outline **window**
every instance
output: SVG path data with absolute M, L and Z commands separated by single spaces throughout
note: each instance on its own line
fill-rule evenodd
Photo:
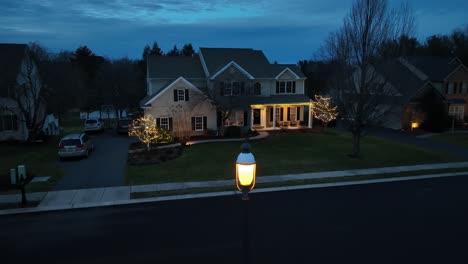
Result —
M 298 108 L 295 107 L 291 107 L 290 109 L 289 107 L 290 114 L 289 116 L 291 121 L 296 121 L 297 119 L 296 109 Z
M 193 118 L 195 119 L 194 125 L 195 127 L 195 129 L 193 130 L 198 131 L 202 131 L 203 129 L 203 117 L 201 116 L 197 116 Z
M 1 115 L 0 118 L 0 131 L 14 131 L 18 130 L 18 123 L 16 115 L 12 115 L 10 114 L 8 115 Z
M 181 89 L 177 90 L 178 92 L 178 101 L 185 101 L 185 91 Z
M 169 118 L 165 117 L 166 118 L 162 117 L 164 118 L 160 118 L 160 127 L 165 129 L 168 130 L 170 129 L 169 124 Z
M 187 89 L 174 89 L 174 100 L 175 102 L 180 101 L 189 101 L 189 90 Z
M 254 89 L 254 95 L 261 95 L 261 84 L 257 82 L 256 84 L 255 82 Z
M 464 116 L 464 106 L 462 105 L 450 105 L 449 110 L 449 116 L 455 117 L 455 118 L 459 120 L 463 120 Z
M 225 121 L 225 126 L 244 126 L 244 111 L 232 111 L 229 116 Z
M 156 118 L 156 126 L 167 130 L 170 131 L 172 131 L 173 127 L 172 129 L 172 117 L 159 117 L 161 118 Z
M 242 82 L 234 81 L 226 81 L 228 82 L 223 82 L 221 83 L 221 87 L 224 96 L 230 96 L 237 95 L 241 94 L 244 87 L 244 85 Z
M 461 82 L 458 83 L 458 89 L 459 87 L 458 92 L 460 95 L 462 93 L 463 83 Z
M 287 80 L 289 81 L 277 81 L 276 84 L 276 93 L 279 94 L 287 94 L 296 93 L 296 82 L 291 80 Z
M 445 92 L 445 94 L 449 94 L 449 83 L 446 83 Z

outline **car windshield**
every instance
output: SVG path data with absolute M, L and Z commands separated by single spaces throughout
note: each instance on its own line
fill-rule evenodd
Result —
M 78 139 L 65 139 L 60 142 L 60 146 L 74 146 L 82 144 L 80 143 L 82 142 Z
M 97 120 L 93 119 L 89 120 L 85 120 L 87 121 L 84 123 L 89 124 L 93 124 L 97 123 Z

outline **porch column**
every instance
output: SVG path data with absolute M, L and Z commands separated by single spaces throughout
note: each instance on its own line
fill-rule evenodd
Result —
M 277 127 L 276 126 L 276 105 L 274 105 L 273 108 L 273 128 Z
M 250 111 L 251 110 L 250 118 L 251 116 L 250 121 L 250 128 L 252 131 L 253 125 L 254 111 L 253 113 L 254 109 L 251 107 Z
M 308 128 L 312 128 L 313 126 L 312 121 L 313 123 L 313 105 L 311 104 L 309 104 L 309 117 Z

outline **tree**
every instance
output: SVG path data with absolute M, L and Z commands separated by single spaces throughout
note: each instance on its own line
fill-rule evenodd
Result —
M 175 44 L 173 48 L 173 49 L 169 51 L 166 55 L 169 56 L 179 56 L 180 54 L 180 52 L 177 48 Z
M 24 123 L 28 131 L 27 141 L 32 142 L 36 140 L 42 130 L 46 114 L 45 108 L 47 100 L 50 94 L 50 91 L 45 81 L 47 79 L 45 76 L 41 76 L 41 73 L 47 73 L 39 67 L 45 67 L 46 63 L 49 59 L 47 50 L 38 44 L 34 44 L 32 49 L 28 47 L 24 58 L 22 66 L 18 74 L 17 81 L 12 90 L 13 90 L 9 97 L 12 99 L 13 103 L 4 104 L 2 107 L 4 111 L 14 114 L 18 120 Z
M 392 110 L 393 104 L 390 100 L 396 93 L 387 82 L 384 75 L 379 73 L 378 68 L 383 63 L 380 54 L 380 49 L 384 44 L 397 39 L 403 35 L 411 36 L 414 25 L 414 17 L 408 5 L 404 5 L 398 10 L 389 10 L 386 0 L 354 0 L 350 13 L 345 17 L 342 28 L 331 34 L 325 45 L 324 51 L 329 60 L 336 62 L 338 66 L 331 87 L 330 93 L 339 110 L 345 116 L 344 121 L 347 127 L 351 131 L 353 147 L 351 157 L 360 157 L 360 140 L 364 134 L 364 127 L 381 123 L 383 118 Z
M 147 58 L 150 54 L 151 54 L 152 50 L 148 44 L 146 44 L 143 51 L 142 56 L 142 58 L 145 62 Z
M 182 49 L 182 52 L 181 52 L 183 56 L 192 57 L 195 53 L 195 52 L 193 48 L 191 43 L 187 43 L 189 44 L 185 44 Z
M 325 131 L 327 126 L 329 122 L 335 120 L 338 115 L 337 108 L 337 106 L 333 107 L 330 106 L 330 97 L 323 97 L 319 95 L 315 95 L 315 101 L 313 105 L 313 113 L 314 117 L 322 121 L 324 130 Z
M 151 55 L 162 56 L 163 54 L 163 53 L 158 44 L 156 41 L 154 41 L 152 47 L 150 55 L 151 53 Z
M 150 149 L 150 144 L 165 143 L 169 143 L 173 141 L 171 134 L 167 130 L 157 127 L 156 121 L 152 115 L 146 115 L 134 120 L 131 127 L 129 131 L 129 136 L 133 136 L 137 137 L 139 141 L 146 145 L 146 150 L 149 151 Z

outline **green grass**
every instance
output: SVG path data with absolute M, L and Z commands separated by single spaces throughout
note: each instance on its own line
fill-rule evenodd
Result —
M 48 182 L 38 183 L 31 183 L 26 186 L 28 192 L 47 191 L 63 176 L 63 172 L 57 165 L 57 147 L 59 139 L 58 137 L 54 137 L 43 143 L 30 144 L 20 143 L 0 143 L 0 177 L 9 177 L 10 168 L 14 168 L 21 164 L 25 164 L 28 175 L 41 176 L 50 176 L 51 178 Z M 9 191 L 14 193 L 18 191 Z
M 433 174 L 455 172 L 463 172 L 468 171 L 468 168 L 457 168 L 455 169 L 426 170 L 410 172 L 378 174 L 372 175 L 364 175 L 344 177 L 326 178 L 303 180 L 296 180 L 283 182 L 269 183 L 260 183 L 255 186 L 255 189 L 290 186 L 295 186 L 311 184 L 317 184 L 341 182 L 358 181 L 377 179 L 396 178 L 402 177 Z M 131 193 L 131 199 L 137 199 L 157 197 L 177 195 L 192 194 L 216 192 L 229 191 L 234 191 L 236 186 L 226 186 L 224 187 L 212 187 L 194 188 L 190 188 L 179 190 L 144 192 L 137 192 Z
M 397 143 L 373 137 L 365 137 L 362 141 L 362 157 L 358 159 L 348 157 L 351 150 L 351 134 L 342 132 L 331 131 L 325 134 L 319 133 L 287 133 L 275 135 L 265 140 L 252 142 L 252 150 L 257 162 L 257 176 L 264 176 L 312 172 L 392 166 L 461 161 L 463 159 L 443 153 L 437 153 L 416 147 Z M 195 145 L 185 148 L 182 156 L 177 159 L 165 162 L 157 165 L 135 166 L 128 166 L 127 177 L 127 184 L 132 185 L 171 182 L 216 180 L 225 179 L 232 179 L 235 172 L 234 162 L 240 150 L 240 142 L 232 143 L 214 143 Z
M 448 143 L 461 146 L 462 147 L 468 148 L 468 133 L 451 133 L 450 132 L 446 133 L 437 135 L 431 137 L 432 140 L 445 143 Z
M 21 203 L 0 203 L 0 210 L 4 210 L 13 209 L 24 208 L 21 205 Z M 39 203 L 38 201 L 28 201 L 26 207 L 36 207 Z

